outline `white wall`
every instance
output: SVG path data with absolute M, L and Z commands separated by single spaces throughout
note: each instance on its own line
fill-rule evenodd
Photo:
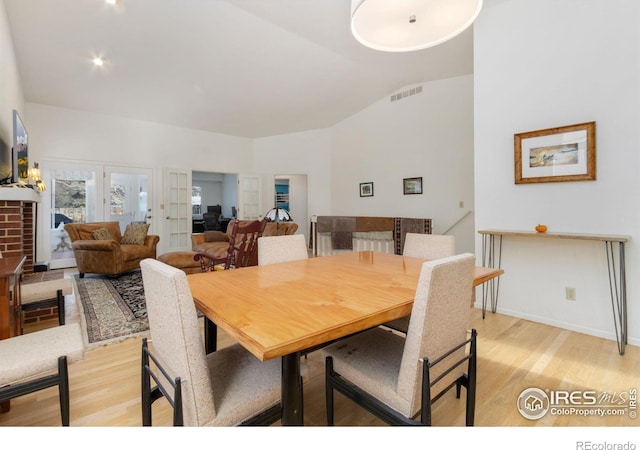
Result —
M 222 213 L 224 217 L 229 218 L 233 218 L 232 211 L 232 207 L 237 207 L 238 199 L 238 179 L 237 174 L 227 174 L 229 173 L 223 175 L 223 186 Z
M 164 222 L 160 205 L 163 200 L 162 184 L 162 169 L 166 167 L 190 169 L 196 168 L 200 171 L 237 173 L 245 170 L 252 165 L 252 141 L 248 139 L 118 117 L 94 114 L 31 103 L 26 103 L 26 110 L 30 132 L 30 153 L 36 161 L 43 161 L 42 167 L 47 160 L 64 161 L 86 161 L 154 169 L 153 212 L 158 220 L 153 225 L 156 233 L 162 235 Z M 38 245 L 38 254 L 43 255 L 48 243 L 43 239 Z M 165 250 L 162 238 L 158 250 L 159 255 Z M 46 235 L 42 229 L 39 235 Z
M 637 175 L 640 161 L 640 80 L 640 2 L 623 0 L 536 0 L 504 0 L 487 3 L 474 27 L 475 45 L 475 163 L 476 227 L 532 231 L 536 223 L 545 223 L 550 231 L 584 233 L 630 235 L 632 239 L 626 249 L 629 307 L 629 343 L 640 344 L 640 287 L 637 280 L 640 233 L 640 179 Z M 524 238 L 505 238 L 503 245 L 503 267 L 506 272 L 500 284 L 498 311 L 604 337 L 615 339 L 609 292 L 604 244 L 599 242 Z M 597 181 L 514 185 L 513 134 L 579 123 L 596 121 Z M 577 301 L 565 301 L 565 287 L 576 287 Z M 477 253 L 482 247 L 477 236 Z
M 331 133 L 330 129 L 323 129 L 257 139 L 254 141 L 253 168 L 254 172 L 264 174 L 263 195 L 263 204 L 265 212 L 272 207 L 274 200 L 274 175 L 307 174 L 308 211 L 310 215 L 326 215 L 331 214 L 331 168 L 330 155 Z M 295 218 L 301 229 L 307 219 L 301 219 Z
M 392 102 L 388 96 L 332 128 L 331 159 L 331 213 L 336 215 L 384 216 L 424 218 L 433 218 L 434 234 L 443 233 L 469 211 L 473 210 L 474 191 L 473 154 L 473 78 L 471 75 L 421 84 L 423 92 Z M 473 215 L 469 215 L 449 233 L 456 237 L 456 248 L 458 252 L 474 251 Z M 403 178 L 423 177 L 423 195 L 403 195 Z M 361 197 L 359 195 L 359 183 L 374 182 L 374 197 Z M 404 91 L 416 86 L 407 86 L 398 92 Z M 458 206 L 462 200 L 464 207 Z
M 10 172 L 11 158 L 10 152 L 13 136 L 12 126 L 13 121 L 12 110 L 16 109 L 24 121 L 28 131 L 30 132 L 29 123 L 24 112 L 24 98 L 8 23 L 4 2 L 0 0 L 0 153 L 0 179 L 8 176 Z

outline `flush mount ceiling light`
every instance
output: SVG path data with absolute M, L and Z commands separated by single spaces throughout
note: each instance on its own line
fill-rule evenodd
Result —
M 103 66 L 104 64 L 104 59 L 101 57 L 94 57 L 92 60 L 93 65 L 99 67 Z
M 351 0 L 351 30 L 355 38 L 364 45 L 376 50 L 392 52 L 406 52 L 428 48 L 442 43 L 460 34 L 474 22 L 482 7 L 482 0 Z

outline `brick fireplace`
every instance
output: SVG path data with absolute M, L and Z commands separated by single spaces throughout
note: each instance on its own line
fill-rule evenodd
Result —
M 34 272 L 34 266 L 36 250 L 36 226 L 37 204 L 41 201 L 40 194 L 32 189 L 28 188 L 0 187 L 0 251 L 3 256 L 26 256 L 23 273 L 27 277 Z M 25 312 L 25 322 L 33 322 L 57 317 L 57 307 Z
M 40 194 L 31 189 L 27 188 L 0 188 L 0 251 L 5 256 L 19 256 L 23 255 L 27 257 L 24 269 L 25 274 L 33 273 L 35 258 L 36 225 L 35 221 L 37 204 L 40 200 Z

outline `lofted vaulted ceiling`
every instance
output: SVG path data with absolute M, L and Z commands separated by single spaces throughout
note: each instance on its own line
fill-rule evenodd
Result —
M 384 97 L 412 84 L 473 73 L 473 42 L 471 29 L 437 47 L 410 53 L 386 53 L 365 48 L 352 37 L 349 26 L 350 0 L 120 0 L 114 7 L 103 0 L 4 0 L 26 101 L 60 107 L 143 120 L 251 138 L 282 134 L 331 126 Z M 106 59 L 103 67 L 93 67 L 91 60 L 96 55 Z

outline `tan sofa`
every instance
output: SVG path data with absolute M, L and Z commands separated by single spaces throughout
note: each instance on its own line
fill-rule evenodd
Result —
M 206 231 L 203 233 L 192 234 L 192 251 L 200 253 L 205 253 L 213 256 L 217 258 L 223 258 L 226 256 L 230 234 L 233 226 L 233 220 L 228 225 L 226 232 L 216 231 Z M 262 236 L 288 235 L 295 234 L 299 227 L 297 223 L 293 222 L 268 222 Z M 257 265 L 257 250 L 250 261 L 249 265 Z M 250 221 L 242 221 L 241 219 L 240 224 L 242 226 Z
M 156 248 L 160 237 L 156 235 L 147 235 L 144 240 L 144 244 L 121 244 L 120 226 L 118 222 L 95 222 L 93 223 L 71 223 L 65 224 L 65 231 L 69 234 L 80 277 L 83 278 L 85 273 L 93 273 L 111 275 L 116 275 L 139 268 L 140 260 L 147 258 L 156 258 Z M 93 237 L 93 232 L 101 228 L 106 228 L 114 239 L 110 240 L 98 240 Z

